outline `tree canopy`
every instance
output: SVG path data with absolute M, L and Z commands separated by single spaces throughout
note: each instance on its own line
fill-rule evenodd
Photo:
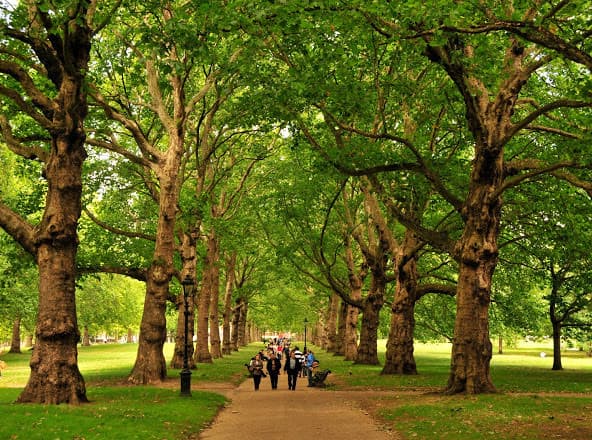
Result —
M 413 338 L 451 340 L 452 362 L 446 393 L 496 391 L 488 368 L 492 353 L 491 336 L 545 332 L 585 335 L 590 303 L 588 251 L 591 197 L 592 45 L 588 0 L 494 2 L 488 5 L 446 0 L 431 2 L 294 1 L 154 2 L 22 2 L 16 7 L 4 5 L 0 59 L 0 170 L 8 177 L 0 183 L 0 225 L 3 229 L 0 298 L 29 320 L 34 301 L 15 302 L 15 290 L 23 288 L 7 275 L 15 270 L 27 277 L 35 272 L 29 253 L 38 265 L 40 298 L 36 337 L 54 341 L 57 327 L 74 359 L 79 326 L 108 328 L 116 324 L 140 329 L 138 357 L 130 378 L 131 383 L 155 383 L 167 377 L 162 347 L 167 335 L 167 312 L 185 308 L 177 284 L 188 277 L 196 282 L 196 295 L 186 303 L 196 337 L 195 363 L 222 356 L 221 344 L 246 337 L 248 319 L 252 334 L 267 329 L 300 330 L 305 317 L 315 324 L 314 337 L 359 363 L 377 363 L 376 339 L 388 333 L 386 373 L 414 374 Z M 125 284 L 104 274 L 122 274 L 145 284 L 142 317 L 88 306 L 97 299 L 126 307 Z M 74 394 L 59 399 L 85 401 L 82 381 Z M 48 306 L 56 298 L 66 299 L 60 312 Z M 64 262 L 58 283 L 51 268 Z M 25 399 L 36 400 L 33 382 Z M 75 299 L 75 282 L 85 279 Z

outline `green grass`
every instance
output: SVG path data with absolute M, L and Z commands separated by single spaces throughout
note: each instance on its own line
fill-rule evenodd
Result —
M 216 393 L 193 391 L 191 398 L 179 397 L 179 387 L 163 388 L 148 386 L 129 386 L 124 382 L 134 365 L 137 349 L 136 344 L 102 344 L 89 347 L 79 347 L 79 367 L 85 379 L 89 404 L 75 406 L 67 405 L 51 406 L 30 404 L 22 405 L 14 403 L 28 380 L 30 353 L 14 354 L 3 354 L 0 358 L 9 365 L 0 378 L 0 439 L 130 439 L 185 439 L 191 433 L 198 432 L 211 421 L 226 400 L 222 395 Z M 244 379 L 246 371 L 243 365 L 250 357 L 254 348 L 245 349 L 210 364 L 201 364 L 192 373 L 192 383 L 197 384 L 201 381 L 239 383 Z M 179 370 L 169 368 L 168 376 L 173 381 L 179 377 Z M 173 346 L 168 343 L 165 347 L 165 357 L 170 360 Z
M 342 357 L 337 357 L 318 351 L 323 367 L 338 373 L 347 388 L 383 390 L 365 402 L 367 410 L 374 414 L 388 430 L 395 430 L 405 439 L 461 439 L 474 440 L 488 439 L 529 440 L 548 438 L 559 438 L 581 440 L 592 438 L 592 359 L 581 352 L 569 351 L 562 353 L 563 371 L 552 371 L 552 352 L 547 346 L 506 350 L 505 354 L 494 354 L 491 364 L 492 380 L 500 393 L 475 396 L 445 396 L 436 392 L 444 387 L 448 378 L 450 362 L 450 344 L 416 344 L 415 355 L 419 375 L 411 376 L 380 376 L 381 366 L 364 366 L 342 361 Z M 384 347 L 378 355 L 384 363 Z M 540 358 L 541 350 L 546 352 L 546 358 Z
M 88 396 L 92 403 L 78 406 L 62 405 L 57 406 L 31 405 L 20 405 L 8 403 L 15 400 L 20 390 L 14 389 L 0 389 L 0 412 L 2 416 L 0 423 L 0 439 L 145 439 L 179 439 L 186 438 L 186 433 L 195 433 L 211 420 L 225 400 L 220 394 L 193 391 L 191 398 L 180 398 L 178 390 L 141 386 L 139 387 L 90 387 Z
M 379 411 L 380 416 L 386 421 L 390 421 L 394 429 L 404 433 L 407 438 L 453 440 L 461 438 L 466 440 L 495 439 L 532 439 L 553 438 L 578 439 L 591 438 L 592 432 L 589 415 L 592 405 L 592 397 L 521 395 L 507 395 L 496 394 L 471 397 L 424 396 L 411 403 L 397 404 L 394 400 L 390 402 L 390 406 Z
M 500 393 L 476 396 L 444 396 L 434 392 L 443 388 L 448 378 L 450 344 L 416 344 L 415 353 L 419 374 L 412 376 L 380 376 L 381 366 L 355 365 L 331 354 L 316 349 L 322 368 L 330 368 L 341 379 L 327 389 L 373 390 L 372 398 L 363 401 L 362 406 L 373 415 L 388 429 L 395 430 L 405 439 L 516 439 L 567 438 L 575 440 L 592 438 L 592 359 L 581 352 L 570 351 L 563 353 L 563 371 L 552 371 L 552 354 L 548 347 L 536 346 L 508 350 L 502 355 L 494 354 L 491 366 L 493 381 Z M 177 384 L 179 370 L 168 370 L 172 385 L 167 388 L 127 386 L 125 380 L 135 361 L 137 345 L 107 344 L 79 348 L 79 366 L 87 385 L 87 394 L 92 403 L 78 406 L 19 405 L 14 403 L 29 376 L 29 353 L 17 355 L 5 354 L 0 356 L 9 366 L 0 379 L 0 439 L 162 439 L 179 440 L 199 431 L 210 422 L 225 399 L 218 394 L 194 391 L 191 399 L 180 397 Z M 211 364 L 200 364 L 192 375 L 192 383 L 207 382 L 221 382 L 237 384 L 247 376 L 243 364 L 263 345 L 253 344 Z M 173 347 L 169 343 L 165 347 L 165 357 L 170 360 Z M 380 360 L 384 362 L 384 345 L 380 345 Z M 539 357 L 541 350 L 548 355 L 544 358 Z
M 562 362 L 564 369 L 560 371 L 552 371 L 552 353 L 545 347 L 536 347 L 528 349 L 520 349 L 506 350 L 506 354 L 494 354 L 491 364 L 491 372 L 494 384 L 500 392 L 563 392 L 592 393 L 592 358 L 586 356 L 584 352 L 570 351 L 562 353 Z M 385 389 L 422 389 L 427 390 L 444 387 L 448 380 L 450 361 L 450 344 L 416 344 L 415 353 L 418 375 L 410 376 L 380 375 L 384 361 L 384 348 L 379 354 L 381 366 L 355 365 L 351 362 L 344 362 L 341 357 L 334 357 L 330 355 L 322 355 L 323 366 L 343 376 L 347 384 L 351 386 Z M 540 351 L 546 351 L 548 357 L 540 358 Z

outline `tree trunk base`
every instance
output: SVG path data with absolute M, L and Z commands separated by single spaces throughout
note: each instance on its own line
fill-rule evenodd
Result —
M 80 372 L 76 361 L 77 353 L 75 345 L 38 342 L 31 357 L 31 375 L 25 388 L 18 398 L 16 403 L 32 403 L 54 405 L 65 403 L 75 405 L 88 402 L 84 380 Z M 61 357 L 56 360 L 55 355 Z
M 497 389 L 495 387 L 492 382 L 486 382 L 477 384 L 466 381 L 459 378 L 455 378 L 451 377 L 447 386 L 442 393 L 445 395 L 468 394 L 468 395 L 485 394 L 493 394 L 497 393 Z
M 376 358 L 372 357 L 360 357 L 359 354 L 357 358 L 354 362 L 354 364 L 361 365 L 380 365 L 380 363 L 377 357 Z
M 386 364 L 380 374 L 383 375 L 416 375 L 418 374 L 416 366 L 414 362 L 412 363 L 394 363 Z
M 128 378 L 128 382 L 135 385 L 160 384 L 167 378 L 166 363 L 161 346 L 160 350 L 154 347 L 145 346 L 142 351 L 139 346 L 136 362 L 133 369 Z

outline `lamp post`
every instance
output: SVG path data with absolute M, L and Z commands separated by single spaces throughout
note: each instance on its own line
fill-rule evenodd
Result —
M 184 302 L 184 341 L 183 364 L 183 368 L 180 373 L 180 385 L 181 387 L 180 396 L 191 397 L 191 372 L 188 366 L 188 318 L 189 314 L 188 305 L 188 297 L 192 294 L 194 286 L 194 281 L 188 274 L 181 282 L 182 285 Z
M 307 325 L 308 321 L 306 317 L 304 319 L 304 351 L 306 354 L 307 350 Z

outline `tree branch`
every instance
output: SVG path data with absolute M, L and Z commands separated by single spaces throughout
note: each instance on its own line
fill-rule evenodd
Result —
M 37 254 L 37 248 L 35 242 L 35 230 L 30 224 L 1 201 L 0 202 L 0 226 L 18 243 L 29 253 L 35 257 Z
M 3 138 L 8 148 L 14 153 L 27 159 L 34 160 L 38 159 L 42 162 L 47 162 L 48 154 L 44 149 L 36 146 L 25 146 L 13 136 L 12 129 L 8 120 L 5 115 L 0 115 L 0 129 Z
M 145 282 L 147 279 L 147 270 L 143 268 L 134 268 L 111 266 L 81 266 L 77 267 L 77 274 L 102 273 L 108 273 L 124 275 L 136 280 Z
M 127 231 L 111 226 L 104 222 L 100 220 L 90 212 L 87 208 L 83 208 L 83 210 L 92 221 L 102 228 L 112 233 L 130 238 L 138 238 L 147 240 L 152 242 L 156 242 L 156 237 L 151 235 L 145 234 L 139 232 L 135 232 Z

